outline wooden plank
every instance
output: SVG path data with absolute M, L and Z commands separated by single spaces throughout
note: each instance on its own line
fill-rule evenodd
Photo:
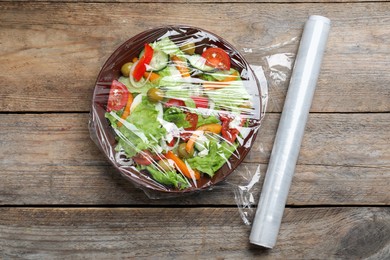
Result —
M 389 147 L 390 139 L 389 124 L 390 114 L 386 113 L 382 114 L 339 114 L 310 114 L 306 127 L 298 160 L 298 164 L 305 164 L 351 166 L 370 166 L 388 168 L 390 164 L 390 158 Z M 258 135 L 259 138 L 255 142 L 249 155 L 245 160 L 249 162 L 266 162 L 269 158 L 278 124 L 279 120 L 279 114 L 268 114 L 263 122 Z
M 167 3 L 186 4 L 189 2 L 185 0 L 145 0 L 141 1 L 129 0 L 83 0 L 82 3 L 105 3 L 109 2 L 118 3 Z M 238 0 L 233 3 L 286 3 L 286 1 L 278 0 L 273 1 L 269 0 Z M 369 2 L 369 0 L 356 0 L 352 1 L 346 0 L 336 0 L 332 1 L 326 0 L 313 0 L 309 3 L 325 3 L 329 2 L 334 3 L 336 2 L 341 3 L 349 3 L 353 2 L 357 3 L 362 2 Z M 212 2 L 215 3 L 221 4 L 225 3 L 230 3 L 234 1 L 230 0 L 216 0 Z M 210 1 L 204 0 L 193 0 L 192 3 L 210 3 Z M 307 1 L 301 0 L 292 0 L 287 3 L 303 3 L 301 2 L 307 3 Z M 59 2 L 56 0 L 37 0 L 34 2 Z M 67 0 L 62 2 L 70 3 L 81 2 L 76 0 Z M 13 0 L 13 2 L 27 2 L 27 0 Z M 0 0 L 0 2 L 9 2 L 9 0 Z M 387 0 L 378 0 L 374 2 L 382 2 Z
M 101 153 L 90 139 L 89 132 L 87 128 L 88 120 L 88 114 L 79 114 L 68 113 L 64 114 L 0 114 L 0 138 L 2 145 L 1 155 L 3 164 L 16 165 L 20 162 L 25 162 L 25 165 L 34 165 L 65 164 L 69 165 L 106 164 L 106 160 L 100 155 Z M 390 167 L 389 140 L 390 114 L 384 113 L 377 114 L 310 114 L 299 157 L 298 164 L 345 166 Z M 265 119 L 251 151 L 245 159 L 246 162 L 267 163 L 271 150 L 279 118 L 279 114 L 268 114 Z
M 248 205 L 252 208 L 258 200 L 266 171 L 267 165 L 249 164 L 243 164 L 227 180 L 211 190 L 189 196 L 170 198 L 165 198 L 164 195 L 148 193 L 149 196 L 158 200 L 151 199 L 140 189 L 123 179 L 111 166 L 99 165 L 80 166 L 64 165 L 44 165 L 37 167 L 19 165 L 7 167 L 0 171 L 0 205 L 204 205 L 208 206 L 219 205 L 234 205 L 243 203 L 234 199 L 234 190 L 243 200 L 253 196 L 255 202 Z M 358 167 L 341 167 L 302 165 L 298 165 L 290 190 L 287 205 L 305 206 L 316 205 L 390 205 L 390 196 L 388 189 L 390 182 L 389 170 L 385 169 Z M 261 179 L 252 187 L 248 186 L 260 165 Z M 254 209 L 247 211 L 252 214 Z
M 256 257 L 267 259 L 284 259 L 288 258 L 305 259 L 388 259 L 390 255 L 390 208 L 350 208 L 300 208 L 286 209 L 276 247 L 272 251 L 250 245 L 248 240 L 250 228 L 242 223 L 235 209 L 227 208 L 60 208 L 0 208 L 0 255 L 6 258 L 44 259 L 51 258 L 92 258 L 96 259 L 119 258 L 198 259 L 252 259 Z
M 235 205 L 230 185 L 215 188 L 212 192 L 206 192 L 200 196 L 171 200 L 150 201 L 143 193 L 122 179 L 109 164 L 94 143 L 90 140 L 87 126 L 88 114 L 0 114 L 0 143 L 2 148 L 0 152 L 0 204 L 5 205 L 36 204 L 111 204 L 124 205 L 155 204 L 159 205 L 170 204 Z M 389 205 L 390 199 L 388 189 L 390 185 L 389 131 L 390 114 L 312 114 L 309 121 L 288 202 L 289 205 L 371 205 Z M 259 164 L 262 176 L 259 183 L 254 187 L 253 194 L 258 195 L 262 184 L 279 116 L 274 114 L 268 114 L 257 140 L 244 165 L 238 169 L 238 173 L 227 180 L 231 183 L 243 186 L 250 181 L 242 179 L 254 173 Z
M 354 2 L 352 3 L 367 2 L 373 2 L 370 0 L 331 0 L 333 1 L 325 0 L 313 0 L 309 1 L 303 0 L 292 0 L 288 1 L 282 0 L 239 0 L 234 1 L 230 0 L 214 0 L 213 3 L 245 3 L 287 3 L 285 2 L 292 3 L 330 3 L 328 2 L 335 3 L 349 3 Z M 87 3 L 104 3 L 108 2 L 121 3 L 167 3 L 188 4 L 188 1 L 184 0 L 144 0 L 140 1 L 132 0 L 83 0 L 82 2 Z M 210 3 L 210 1 L 206 0 L 192 0 L 191 3 Z M 57 2 L 57 0 L 36 0 L 36 2 Z M 67 0 L 61 2 L 67 2 L 71 3 L 75 2 L 79 2 L 81 1 L 75 0 Z M 12 0 L 15 2 L 26 2 L 29 0 Z M 374 2 L 385 2 L 388 0 L 377 0 Z M 7 2 L 10 0 L 0 0 L 0 2 Z
M 250 63 L 266 65 L 266 57 L 276 54 L 296 52 L 303 24 L 309 14 L 321 14 L 330 18 L 333 24 L 312 109 L 313 112 L 390 112 L 389 74 L 390 36 L 388 23 L 389 3 L 346 3 L 341 5 L 336 3 L 318 4 L 263 4 L 245 3 L 213 4 L 209 3 L 189 4 L 162 3 L 158 4 L 86 3 L 67 3 L 3 2 L 0 7 L 1 40 L 0 51 L 0 79 L 2 90 L 0 94 L 0 111 L 88 111 L 95 79 L 102 64 L 113 50 L 128 38 L 146 29 L 165 24 L 189 24 L 207 29 L 221 35 L 239 49 L 247 48 L 252 53 L 245 53 Z M 271 80 L 271 71 L 267 70 L 270 81 L 270 102 L 269 111 L 281 111 L 290 73 L 282 75 L 285 79 L 280 83 L 276 80 Z M 204 23 L 204 17 L 208 17 L 208 24 Z M 214 10 L 218 10 L 219 15 L 215 15 Z

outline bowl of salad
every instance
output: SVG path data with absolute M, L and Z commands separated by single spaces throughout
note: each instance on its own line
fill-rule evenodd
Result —
M 171 193 L 185 193 L 206 189 L 224 180 L 241 163 L 253 144 L 262 116 L 259 84 L 249 65 L 241 54 L 230 44 L 217 35 L 202 29 L 186 26 L 166 26 L 145 31 L 128 40 L 115 50 L 103 66 L 98 76 L 94 90 L 90 122 L 91 136 L 117 170 L 126 178 L 142 188 Z

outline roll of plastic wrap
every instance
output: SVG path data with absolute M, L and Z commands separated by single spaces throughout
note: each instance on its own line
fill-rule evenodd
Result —
M 275 139 L 266 175 L 251 232 L 250 237 L 250 243 L 269 248 L 273 248 L 276 243 L 289 190 L 297 161 L 305 127 L 313 97 L 330 28 L 330 19 L 312 14 L 306 22 L 300 43 L 287 94 L 281 117 Z

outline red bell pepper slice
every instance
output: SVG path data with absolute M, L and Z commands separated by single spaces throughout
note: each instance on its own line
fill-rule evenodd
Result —
M 146 65 L 149 65 L 152 59 L 154 51 L 152 47 L 148 44 L 145 44 L 144 50 L 145 50 L 144 54 L 136 64 L 132 75 L 136 81 L 139 81 L 143 76 L 146 71 Z

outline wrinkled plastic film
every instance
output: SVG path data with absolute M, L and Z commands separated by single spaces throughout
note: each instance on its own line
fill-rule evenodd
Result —
M 281 222 L 284 209 L 295 168 L 303 135 L 315 89 L 326 44 L 330 27 L 330 19 L 320 16 L 310 16 L 305 25 L 288 90 L 268 167 L 263 187 L 257 209 L 250 236 L 250 242 L 264 247 L 271 248 L 275 245 Z
M 177 195 L 209 188 L 225 179 L 242 161 L 253 144 L 265 110 L 267 94 L 265 76 L 258 79 L 244 57 L 228 43 L 216 35 L 200 29 L 183 26 L 173 26 L 153 29 L 142 33 L 128 40 L 113 53 L 104 65 L 98 77 L 95 88 L 89 126 L 92 138 L 110 161 L 123 176 L 145 191 L 152 198 L 160 197 L 157 192 Z M 230 69 L 226 65 L 206 63 L 204 53 L 211 48 L 223 49 L 230 61 Z M 146 65 L 146 71 L 141 75 L 141 79 L 136 79 L 137 65 L 147 58 L 147 48 L 146 43 L 154 50 L 153 55 L 160 52 L 159 56 Z M 187 156 L 179 151 L 179 148 L 189 143 L 193 144 L 186 147 Z M 121 71 L 123 65 L 128 63 L 129 72 L 128 76 Z M 261 66 L 253 69 L 261 75 Z

